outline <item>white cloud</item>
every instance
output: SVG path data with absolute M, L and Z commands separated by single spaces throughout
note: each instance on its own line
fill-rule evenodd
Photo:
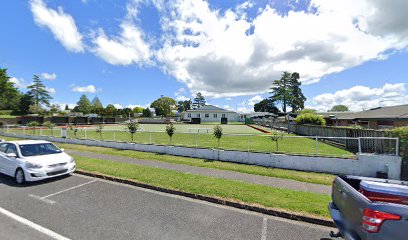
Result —
M 41 73 L 41 78 L 47 80 L 55 80 L 57 77 L 58 76 L 54 73 L 49 73 L 43 72 L 45 73 Z
M 142 105 L 136 104 L 130 104 L 125 107 L 130 108 L 132 109 L 136 107 L 147 108 L 151 105 L 149 104 Z
M 121 104 L 115 103 L 117 104 L 113 104 L 114 107 L 118 109 L 123 109 L 123 106 Z
M 408 47 L 408 31 L 406 25 L 408 18 L 403 9 L 408 9 L 408 1 L 402 0 L 387 2 L 376 0 L 346 0 L 342 1 L 312 0 L 310 4 L 310 11 L 290 11 L 283 16 L 270 6 L 261 9 L 254 18 L 247 17 L 244 11 L 252 5 L 247 3 L 236 9 L 222 11 L 212 8 L 206 0 L 175 0 L 169 2 L 170 14 L 162 17 L 163 29 L 166 33 L 163 46 L 156 54 L 158 61 L 164 64 L 164 71 L 188 86 L 192 92 L 201 92 L 208 97 L 229 97 L 241 95 L 251 95 L 267 92 L 273 80 L 279 78 L 282 71 L 296 71 L 300 73 L 304 83 L 314 83 L 324 76 L 350 68 L 371 60 L 387 58 L 384 53 Z
M 14 85 L 18 88 L 26 88 L 28 85 L 23 78 L 19 78 L 21 79 L 15 77 L 11 77 L 10 80 L 10 82 L 14 83 Z
M 51 94 L 55 94 L 56 92 L 55 88 L 48 87 L 44 88 Z
M 246 103 L 247 105 L 252 106 L 253 106 L 257 103 L 263 100 L 264 98 L 262 96 L 258 95 L 255 96 L 249 99 Z
M 95 86 L 93 85 L 81 86 L 83 87 L 79 86 L 72 85 L 72 91 L 82 93 L 95 93 L 97 90 Z
M 78 30 L 74 20 L 71 15 L 65 13 L 62 7 L 60 7 L 56 10 L 48 8 L 45 3 L 41 0 L 31 0 L 30 4 L 31 8 L 34 18 L 35 22 L 40 26 L 48 28 L 53 34 L 56 39 L 68 50 L 74 52 L 84 52 L 84 46 L 82 40 L 82 35 Z
M 317 106 L 310 106 L 310 108 L 314 108 L 320 111 L 325 111 L 329 110 L 332 106 L 336 105 L 341 104 L 348 106 L 351 111 L 359 111 L 381 106 L 388 106 L 399 105 L 408 103 L 408 98 L 407 91 L 405 87 L 405 83 L 398 83 L 394 84 L 385 84 L 384 86 L 377 88 L 372 88 L 365 86 L 355 86 L 351 88 L 338 91 L 334 93 L 328 93 L 322 94 L 317 96 L 312 99 L 312 103 Z
M 224 100 L 228 101 L 231 101 L 233 99 L 229 97 Z

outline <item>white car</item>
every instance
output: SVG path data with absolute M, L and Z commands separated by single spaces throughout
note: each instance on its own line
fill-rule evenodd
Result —
M 63 151 L 65 149 L 60 149 L 50 142 L 37 140 L 23 140 L 21 141 L 0 142 L 0 172 L 15 178 L 16 183 L 22 184 L 26 181 L 36 181 L 72 173 L 76 170 L 76 165 L 74 159 Z

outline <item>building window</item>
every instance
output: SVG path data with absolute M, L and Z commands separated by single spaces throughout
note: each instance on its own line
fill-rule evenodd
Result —
M 217 118 L 218 117 L 217 114 L 212 115 L 215 117 L 213 118 Z
M 191 113 L 188 113 L 187 116 L 189 118 L 191 118 Z
M 222 114 L 222 118 L 226 118 L 226 114 Z
M 197 116 L 199 119 L 201 117 L 199 113 L 198 112 Z
M 209 114 L 205 114 L 205 118 L 209 118 Z

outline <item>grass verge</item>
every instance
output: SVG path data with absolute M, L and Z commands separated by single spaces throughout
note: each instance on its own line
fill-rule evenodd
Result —
M 328 195 L 290 190 L 276 188 L 230 180 L 176 172 L 174 171 L 142 166 L 97 159 L 80 157 L 76 157 L 78 169 L 131 180 L 164 188 L 176 190 L 213 197 L 259 206 L 265 207 L 288 212 L 295 212 L 307 216 L 313 216 L 328 219 L 329 215 L 327 209 L 327 205 L 330 200 L 330 196 Z

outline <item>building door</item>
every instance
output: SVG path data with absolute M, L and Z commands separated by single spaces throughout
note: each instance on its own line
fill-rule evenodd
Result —
M 221 124 L 227 124 L 228 123 L 228 119 L 224 117 L 225 118 L 221 118 Z

